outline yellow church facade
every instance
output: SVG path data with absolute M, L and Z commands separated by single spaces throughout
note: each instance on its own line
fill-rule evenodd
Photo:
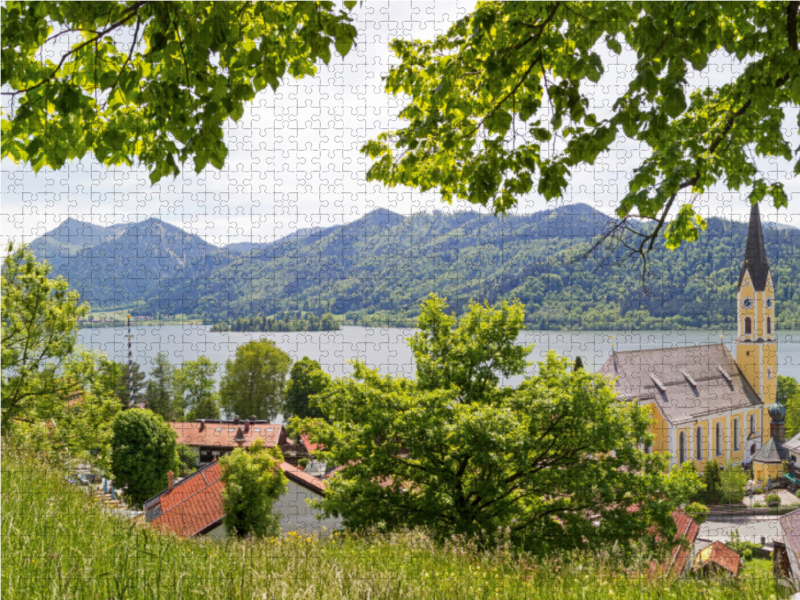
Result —
M 766 253 L 758 206 L 751 207 L 747 238 L 737 292 L 737 330 L 733 355 L 724 343 L 613 353 L 600 371 L 615 382 L 619 399 L 636 401 L 649 408 L 653 421 L 651 429 L 655 439 L 649 451 L 669 453 L 671 466 L 692 460 L 701 473 L 708 461 L 750 463 L 770 437 L 771 420 L 767 409 L 777 401 L 777 349 L 775 293 Z M 753 462 L 754 466 L 764 471 L 768 467 Z

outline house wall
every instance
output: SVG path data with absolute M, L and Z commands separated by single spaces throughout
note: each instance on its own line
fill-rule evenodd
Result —
M 754 479 L 762 484 L 766 484 L 770 477 L 773 481 L 778 477 L 782 476 L 785 471 L 782 464 L 762 464 L 757 462 L 753 462 Z
M 716 460 L 720 465 L 729 461 L 740 462 L 751 456 L 749 449 L 754 442 L 757 450 L 762 445 L 760 436 L 752 440 L 747 439 L 749 432 L 749 414 L 756 414 L 756 433 L 760 435 L 760 410 L 749 410 L 741 409 L 732 413 L 714 416 L 677 427 L 671 427 L 665 422 L 670 431 L 668 445 L 671 454 L 670 465 L 677 465 L 679 456 L 679 441 L 681 431 L 686 435 L 686 460 L 692 460 L 698 471 L 702 472 L 707 460 Z M 703 446 L 702 459 L 697 461 L 697 451 L 696 432 L 698 427 L 703 428 Z M 717 452 L 716 437 L 716 423 L 722 423 L 723 442 L 721 454 Z M 738 417 L 739 449 L 735 450 L 733 444 L 734 440 L 733 429 Z
M 328 530 L 341 529 L 340 519 L 331 518 L 320 520 L 316 520 L 317 511 L 307 504 L 306 500 L 319 500 L 321 496 L 294 482 L 289 479 L 287 492 L 276 501 L 273 507 L 274 512 L 281 515 L 281 529 L 284 533 L 294 531 L 307 535 L 317 532 L 324 532 L 323 527 Z
M 649 431 L 654 435 L 652 450 L 655 452 L 665 453 L 670 452 L 669 443 L 669 424 L 664 418 L 656 403 L 651 402 L 646 405 L 649 410 L 654 423 L 650 427 Z
M 225 526 L 222 522 L 219 525 L 205 534 L 205 537 L 217 539 L 224 539 L 227 534 Z

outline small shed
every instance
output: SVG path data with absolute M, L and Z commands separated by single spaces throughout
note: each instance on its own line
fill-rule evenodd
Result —
M 692 573 L 707 576 L 717 574 L 726 574 L 734 577 L 738 577 L 741 561 L 741 556 L 734 550 L 720 541 L 716 541 L 699 552 L 696 557 L 692 569 Z

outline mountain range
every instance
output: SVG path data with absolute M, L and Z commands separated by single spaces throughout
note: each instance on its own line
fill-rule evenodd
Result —
M 63 275 L 96 310 L 135 306 L 134 314 L 184 314 L 217 321 L 257 315 L 344 314 L 350 323 L 378 323 L 415 317 L 421 303 L 432 291 L 447 298 L 454 312 L 462 312 L 470 300 L 494 302 L 517 297 L 526 304 L 526 324 L 540 329 L 600 329 L 619 328 L 730 327 L 735 313 L 735 291 L 743 255 L 747 224 L 712 217 L 700 239 L 671 252 L 659 243 L 648 258 L 647 290 L 641 288 L 639 263 L 616 264 L 600 251 L 580 260 L 597 236 L 613 224 L 613 219 L 585 204 L 575 204 L 526 215 L 493 216 L 471 212 L 402 215 L 380 208 L 353 222 L 334 227 L 303 229 L 271 243 L 236 243 L 220 248 L 191 233 L 157 219 L 105 227 L 70 219 L 30 244 L 35 254 L 53 264 L 53 275 Z M 775 283 L 780 326 L 800 329 L 800 229 L 764 224 L 765 240 Z

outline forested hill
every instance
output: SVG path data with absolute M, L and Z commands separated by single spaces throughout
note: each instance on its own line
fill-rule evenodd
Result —
M 54 264 L 54 273 L 61 274 L 96 308 L 127 307 L 141 301 L 137 314 L 185 314 L 219 320 L 262 315 L 283 318 L 306 318 L 307 313 L 345 315 L 350 323 L 390 324 L 406 322 L 418 314 L 419 304 L 432 291 L 446 297 L 457 312 L 471 300 L 519 299 L 526 304 L 528 328 L 581 329 L 708 327 L 732 327 L 735 313 L 735 291 L 743 257 L 747 224 L 712 218 L 700 240 L 670 252 L 660 245 L 649 256 L 648 294 L 641 292 L 640 263 L 630 262 L 619 267 L 597 257 L 575 261 L 611 222 L 609 218 L 583 203 L 532 214 L 497 217 L 472 213 L 421 213 L 406 217 L 380 208 L 351 223 L 326 229 L 306 229 L 269 244 L 240 243 L 221 248 L 159 220 L 101 228 L 72 220 L 33 242 L 34 252 Z M 800 230 L 790 227 L 778 228 L 765 223 L 763 231 L 777 293 L 778 327 L 800 330 Z

